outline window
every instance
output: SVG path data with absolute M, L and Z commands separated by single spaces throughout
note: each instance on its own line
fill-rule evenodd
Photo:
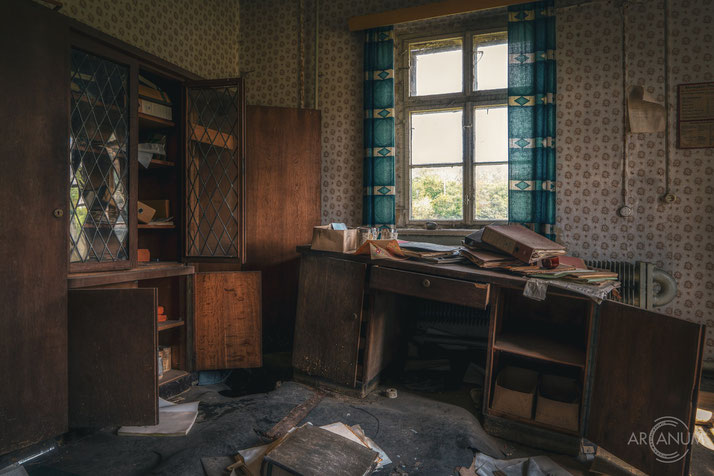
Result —
M 409 222 L 437 221 L 457 226 L 507 220 L 508 204 L 507 32 L 483 33 L 438 38 L 409 40 L 405 44 L 409 57 L 408 85 L 405 89 L 406 134 L 404 139 L 408 149 Z

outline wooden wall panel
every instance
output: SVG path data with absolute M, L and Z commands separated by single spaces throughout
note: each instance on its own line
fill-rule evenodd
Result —
M 68 28 L 61 16 L 40 5 L 23 0 L 3 0 L 0 4 L 0 96 L 0 259 L 0 346 L 0 454 L 63 433 L 67 427 L 67 292 L 68 231 L 67 182 L 69 175 L 68 129 L 69 91 Z M 55 209 L 63 214 L 55 217 Z
M 259 272 L 213 272 L 213 273 L 196 273 L 194 292 L 195 299 L 194 316 L 195 370 L 203 370 L 260 367 L 262 363 L 261 328 L 261 276 Z
M 259 270 L 263 272 L 263 318 L 266 335 L 266 345 L 272 350 L 283 350 L 291 346 L 296 307 L 299 265 L 299 259 L 296 246 L 310 243 L 313 226 L 320 224 L 321 131 L 320 112 L 315 110 L 254 106 L 249 106 L 247 110 L 246 203 L 246 269 Z

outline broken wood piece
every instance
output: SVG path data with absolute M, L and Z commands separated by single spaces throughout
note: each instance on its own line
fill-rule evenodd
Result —
M 319 403 L 325 396 L 320 390 L 312 395 L 309 399 L 293 408 L 283 419 L 267 432 L 262 435 L 265 438 L 269 440 L 273 440 L 281 437 L 287 434 L 291 429 L 299 424 Z

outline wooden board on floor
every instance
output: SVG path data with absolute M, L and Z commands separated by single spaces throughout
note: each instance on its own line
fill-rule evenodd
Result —
M 0 206 L 0 371 L 0 379 L 3 389 L 0 393 L 0 454 L 58 435 L 67 429 L 67 342 L 66 279 L 68 255 L 68 195 L 69 65 L 68 28 L 63 17 L 36 3 L 23 0 L 3 0 L 0 4 L 0 71 Z
M 152 288 L 110 289 L 70 290 L 68 299 L 69 319 L 69 418 L 71 427 L 96 427 L 128 425 L 154 425 L 158 423 L 157 368 L 157 290 Z
M 195 274 L 194 299 L 194 334 L 196 370 L 228 369 L 258 367 L 262 366 L 261 276 L 260 272 L 212 272 Z

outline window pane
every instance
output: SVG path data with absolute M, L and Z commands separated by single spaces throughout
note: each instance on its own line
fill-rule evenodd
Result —
M 506 220 L 508 215 L 508 167 L 506 163 L 501 165 L 478 165 L 474 166 L 475 195 L 474 206 L 474 220 Z
M 462 204 L 463 182 L 462 167 L 413 168 L 411 175 L 411 218 L 417 220 L 462 220 Z
M 410 96 L 418 96 L 460 92 L 463 88 L 462 73 L 462 42 L 460 38 L 441 40 L 410 44 Z
M 494 35 L 478 36 L 474 37 L 474 89 L 479 91 L 505 88 L 507 87 L 508 67 L 508 50 L 507 41 L 501 33 L 500 35 Z
M 459 163 L 463 161 L 462 116 L 462 109 L 453 111 L 421 112 L 411 114 L 411 163 L 415 165 L 447 163 Z
M 475 108 L 474 113 L 474 145 L 475 149 L 474 158 L 475 163 L 486 162 L 506 162 L 508 159 L 508 130 L 507 107 Z

